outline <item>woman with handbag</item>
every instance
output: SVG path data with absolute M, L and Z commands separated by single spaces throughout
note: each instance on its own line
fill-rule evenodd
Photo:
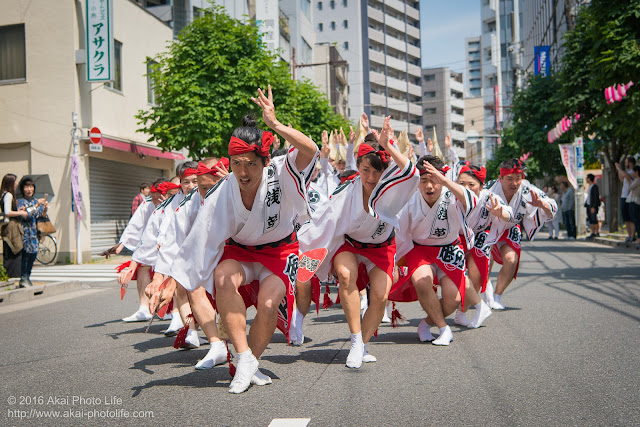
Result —
M 24 230 L 22 263 L 20 285 L 22 287 L 29 287 L 33 286 L 30 280 L 30 276 L 38 251 L 37 223 L 37 219 L 45 216 L 49 205 L 45 198 L 39 199 L 34 199 L 35 189 L 35 183 L 31 178 L 26 177 L 21 180 L 19 185 L 21 192 L 24 197 L 18 200 L 18 208 L 25 208 L 27 215 L 22 220 Z
M 25 209 L 18 210 L 15 194 L 18 184 L 16 175 L 9 173 L 3 177 L 0 189 L 0 209 L 4 218 L 0 221 L 3 244 L 3 265 L 9 278 L 20 277 L 21 269 L 22 249 L 23 245 L 22 238 L 22 228 L 19 219 L 28 217 Z

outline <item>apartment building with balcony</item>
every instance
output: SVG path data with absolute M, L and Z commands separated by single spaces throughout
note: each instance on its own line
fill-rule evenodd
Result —
M 428 68 L 422 70 L 423 110 L 423 118 L 425 137 L 431 137 L 435 126 L 436 135 L 442 151 L 446 153 L 444 146 L 445 137 L 451 133 L 452 146 L 460 159 L 465 159 L 467 155 L 465 148 L 465 108 L 463 79 L 462 73 L 458 73 L 447 68 Z
M 396 132 L 407 131 L 413 135 L 422 118 L 421 96 L 420 15 L 418 1 L 406 0 L 314 0 L 313 11 L 317 43 L 334 43 L 348 64 L 349 104 L 349 118 L 355 123 L 364 110 L 370 117 L 372 126 L 380 128 L 386 115 L 391 116 L 391 124 Z

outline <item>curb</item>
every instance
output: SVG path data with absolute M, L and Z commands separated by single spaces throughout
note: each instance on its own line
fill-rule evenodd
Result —
M 614 247 L 623 248 L 633 249 L 639 251 L 640 251 L 640 243 L 629 243 L 615 239 L 601 237 L 597 237 L 592 240 L 592 242 L 610 246 Z
M 32 288 L 21 288 L 3 292 L 0 292 L 0 307 L 12 304 L 34 300 L 39 300 L 44 298 L 61 294 L 81 289 L 89 289 L 90 286 L 77 281 L 65 281 L 35 286 Z

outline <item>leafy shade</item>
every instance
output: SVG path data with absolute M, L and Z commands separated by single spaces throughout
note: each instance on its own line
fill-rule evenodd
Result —
M 347 125 L 348 121 L 334 112 L 324 95 L 308 81 L 292 81 L 288 65 L 280 61 L 264 47 L 256 27 L 231 18 L 218 6 L 214 6 L 202 16 L 183 29 L 168 51 L 160 54 L 152 59 L 150 75 L 153 81 L 157 104 L 146 111 L 140 110 L 136 116 L 140 127 L 137 131 L 148 133 L 151 141 L 155 140 L 162 149 L 170 150 L 188 149 L 190 157 L 199 158 L 210 155 L 226 155 L 228 142 L 233 129 L 241 125 L 242 116 L 251 112 L 258 119 L 262 113 L 250 98 L 257 95 L 256 88 L 272 85 L 277 118 L 319 141 L 321 131 Z
M 488 176 L 495 179 L 499 173 L 499 164 L 506 160 L 513 158 L 520 158 L 523 154 L 531 152 L 530 158 L 526 161 L 528 178 L 532 179 L 565 174 L 557 144 L 549 144 L 547 138 L 548 126 L 555 125 L 558 112 L 554 110 L 554 103 L 550 101 L 559 88 L 559 83 L 555 74 L 548 77 L 538 77 L 530 76 L 525 88 L 517 92 L 512 103 L 513 124 L 505 129 L 502 136 L 502 144 L 495 149 L 493 159 L 487 162 Z

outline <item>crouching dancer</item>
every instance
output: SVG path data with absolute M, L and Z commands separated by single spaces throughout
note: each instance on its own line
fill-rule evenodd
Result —
M 241 393 L 247 390 L 258 367 L 258 359 L 268 344 L 279 322 L 288 331 L 292 308 L 297 270 L 299 245 L 294 230 L 294 221 L 303 221 L 309 218 L 309 208 L 307 200 L 307 186 L 314 168 L 318 150 L 314 142 L 302 133 L 279 122 L 276 117 L 270 85 L 267 96 L 258 88 L 258 99 L 251 99 L 261 107 L 264 122 L 293 145 L 287 154 L 271 161 L 269 151 L 274 135 L 256 128 L 256 122 L 248 117 L 243 118 L 243 125 L 233 131 L 229 146 L 231 172 L 205 200 L 193 226 L 171 268 L 171 277 L 188 290 L 192 290 L 204 283 L 213 272 L 216 304 L 227 332 L 238 354 L 237 369 L 229 388 L 229 393 Z M 256 299 L 257 312 L 250 329 L 248 341 L 246 333 L 246 306 L 243 296 Z M 246 294 L 244 287 L 254 281 L 260 282 L 255 294 Z M 279 308 L 279 303 L 286 297 L 285 304 Z

